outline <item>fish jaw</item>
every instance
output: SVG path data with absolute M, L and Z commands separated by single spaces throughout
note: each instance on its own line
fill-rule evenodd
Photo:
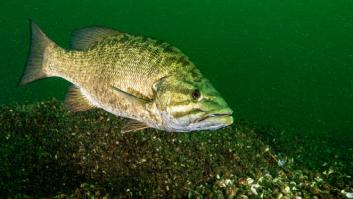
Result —
M 229 108 L 224 109 L 217 112 L 203 113 L 199 113 L 196 120 L 192 119 L 192 115 L 185 116 L 183 119 L 177 119 L 171 116 L 167 110 L 156 110 L 152 115 L 160 115 L 158 123 L 153 123 L 151 127 L 169 132 L 188 132 L 206 130 L 215 130 L 220 129 L 233 124 L 234 120 L 232 115 L 233 111 Z
M 220 117 L 212 117 L 207 119 L 200 123 L 196 124 L 192 123 L 186 127 L 182 128 L 179 127 L 181 126 L 175 125 L 170 125 L 173 124 L 172 120 L 170 119 L 165 120 L 168 124 L 161 126 L 154 126 L 153 128 L 166 131 L 169 132 L 190 132 L 194 131 L 211 130 L 217 130 L 228 126 L 232 124 L 234 120 L 232 116 L 224 116 Z
M 216 130 L 233 124 L 234 120 L 232 115 L 233 111 L 231 109 L 227 108 L 226 109 L 216 112 L 207 114 L 203 117 L 202 117 L 195 122 L 190 124 L 189 127 L 190 129 L 195 130 Z

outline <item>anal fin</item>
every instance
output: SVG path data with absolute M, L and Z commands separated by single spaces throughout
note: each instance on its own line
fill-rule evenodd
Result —
M 132 132 L 140 130 L 147 128 L 148 128 L 150 127 L 145 124 L 136 120 L 132 120 L 132 119 L 130 120 L 125 124 L 121 130 L 122 133 Z
M 71 111 L 73 112 L 77 112 L 84 111 L 95 108 L 95 106 L 89 102 L 86 98 L 82 93 L 80 88 L 74 85 L 70 87 L 65 99 L 64 105 Z

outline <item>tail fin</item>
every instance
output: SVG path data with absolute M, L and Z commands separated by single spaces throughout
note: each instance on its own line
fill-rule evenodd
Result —
M 48 52 L 47 47 L 54 44 L 42 31 L 31 19 L 30 21 L 31 36 L 30 45 L 30 51 L 28 56 L 27 65 L 25 69 L 22 77 L 19 83 L 19 85 L 23 85 L 34 81 L 40 79 L 44 78 L 49 76 L 44 69 L 45 69 L 45 63 L 43 62 L 44 58 L 48 55 Z

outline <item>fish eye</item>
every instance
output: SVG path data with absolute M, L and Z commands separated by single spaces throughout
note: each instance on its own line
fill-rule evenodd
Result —
M 192 91 L 191 95 L 194 100 L 198 100 L 201 96 L 201 94 L 199 90 L 197 89 L 196 89 Z

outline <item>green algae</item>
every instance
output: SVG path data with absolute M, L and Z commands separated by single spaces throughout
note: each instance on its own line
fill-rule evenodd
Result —
M 306 138 L 298 139 L 298 134 L 291 137 L 285 136 L 279 131 L 269 128 L 260 127 L 255 124 L 240 120 L 230 127 L 217 131 L 210 131 L 187 133 L 167 133 L 152 129 L 131 133 L 122 134 L 119 129 L 125 121 L 101 110 L 95 110 L 78 113 L 70 113 L 65 110 L 60 102 L 54 100 L 35 104 L 3 106 L 0 109 L 0 197 L 53 197 L 62 198 L 103 197 L 134 198 L 138 197 L 157 198 L 171 197 L 208 198 L 273 198 L 311 198 L 315 197 L 330 198 L 347 198 L 347 193 L 353 192 L 353 185 L 350 172 L 351 164 L 349 160 L 353 160 L 352 151 L 346 151 L 346 156 L 340 153 L 336 159 L 335 148 L 321 145 L 328 140 L 318 140 Z

